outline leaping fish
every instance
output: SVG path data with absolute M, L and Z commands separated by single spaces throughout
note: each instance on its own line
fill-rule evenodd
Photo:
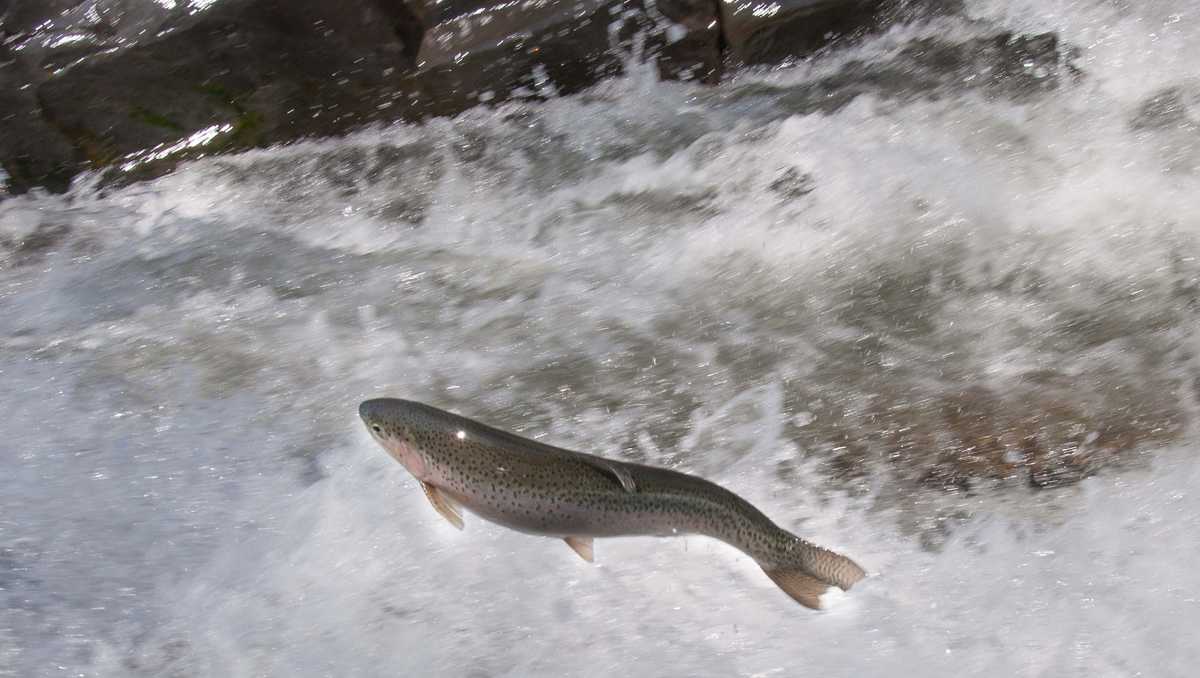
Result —
M 747 501 L 710 481 L 680 472 L 576 452 L 533 441 L 419 402 L 383 397 L 362 402 L 358 411 L 372 437 L 419 481 L 433 508 L 454 526 L 463 529 L 463 507 L 484 519 L 521 532 L 563 539 L 583 559 L 592 563 L 594 537 L 703 535 L 723 541 L 751 557 L 782 590 L 805 607 L 820 609 L 822 595 L 831 585 L 847 590 L 866 575 L 863 569 L 848 558 L 811 543 L 778 526 Z

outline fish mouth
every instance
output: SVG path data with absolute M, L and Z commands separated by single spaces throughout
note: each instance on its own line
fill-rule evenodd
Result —
M 371 435 L 382 442 L 380 438 L 383 432 L 382 422 L 386 421 L 386 413 L 388 409 L 382 399 L 373 399 L 362 402 L 359 406 L 358 413 L 361 420 Z

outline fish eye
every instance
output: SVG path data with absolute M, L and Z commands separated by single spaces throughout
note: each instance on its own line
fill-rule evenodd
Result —
M 378 424 L 374 424 L 370 426 L 372 430 L 377 433 L 383 433 L 381 428 Z

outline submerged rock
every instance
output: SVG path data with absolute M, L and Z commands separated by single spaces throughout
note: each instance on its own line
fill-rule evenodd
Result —
M 1027 101 L 1080 78 L 1082 73 L 1076 66 L 1076 50 L 1062 45 L 1055 34 L 1020 35 L 1001 31 L 994 35 L 958 42 L 927 38 L 912 41 L 892 57 L 872 62 L 850 60 L 830 76 L 793 85 L 776 86 L 755 82 L 730 90 L 728 96 L 735 99 L 760 100 L 788 114 L 830 113 L 839 110 L 863 94 L 900 101 L 922 98 L 937 98 L 964 91 L 978 91 L 989 98 Z
M 1134 130 L 1154 130 L 1189 126 L 1188 108 L 1182 91 L 1177 87 L 1171 87 L 1154 93 L 1144 101 L 1130 121 L 1130 128 Z

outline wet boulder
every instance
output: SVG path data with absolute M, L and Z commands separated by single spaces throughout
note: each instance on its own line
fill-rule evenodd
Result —
M 715 81 L 719 64 L 717 21 L 714 6 L 695 0 L 677 0 L 655 3 L 627 2 L 620 0 L 579 0 L 569 3 L 496 3 L 463 2 L 443 4 L 417 0 L 414 4 L 416 15 L 428 21 L 416 60 L 417 72 L 413 79 L 420 91 L 419 103 L 424 114 L 453 114 L 479 103 L 495 102 L 514 97 L 543 97 L 574 92 L 621 71 L 627 56 L 641 54 L 655 59 L 663 76 Z
M 164 3 L 127 0 L 10 0 L 0 5 L 0 32 L 6 52 L 0 62 L 0 117 L 7 123 L 0 135 L 0 157 L 11 193 L 41 186 L 63 191 L 73 175 L 88 169 L 102 171 L 105 181 L 124 181 L 161 175 L 183 159 L 342 133 L 376 122 L 415 121 L 516 98 L 535 99 L 576 92 L 641 60 L 652 64 L 663 78 L 715 83 L 726 69 L 806 55 L 840 37 L 923 16 L 914 7 L 945 11 L 951 0 L 784 0 L 768 3 L 733 0 L 578 0 L 516 3 L 485 0 L 217 0 L 207 3 Z
M 314 137 L 340 134 L 373 122 L 414 121 L 432 115 L 452 115 L 483 102 L 571 93 L 620 71 L 629 53 L 655 58 L 664 77 L 716 80 L 720 58 L 716 5 L 698 0 L 665 0 L 655 3 L 585 0 L 562 3 L 524 3 L 355 0 L 224 0 L 200 9 L 151 3 L 96 3 L 61 0 L 48 4 L 17 0 L 2 14 L 16 65 L 1 77 L 18 83 L 7 89 L 0 114 L 13 121 L 17 139 L 54 138 L 57 144 L 32 144 L 61 152 L 39 157 L 30 144 L 11 139 L 0 147 L 13 191 L 43 184 L 61 190 L 70 176 L 85 168 L 104 169 L 108 178 L 123 180 L 161 175 L 181 159 Z M 38 126 L 39 136 L 23 131 Z
M 116 167 L 125 172 L 158 173 L 180 158 L 225 150 L 261 146 L 311 136 L 334 134 L 386 117 L 381 114 L 402 86 L 401 75 L 411 68 L 415 45 L 407 44 L 394 26 L 407 18 L 372 2 L 327 3 L 321 0 L 228 0 L 203 13 L 179 17 L 161 28 L 155 38 L 87 59 L 48 79 L 38 90 L 46 117 L 73 140 L 93 167 Z
M 827 44 L 831 37 L 848 34 L 875 24 L 876 15 L 882 3 L 877 0 L 720 0 L 720 8 L 725 40 L 733 63 L 748 64 L 776 63 L 787 58 L 807 54 Z
M 44 118 L 32 84 L 33 79 L 19 63 L 10 60 L 0 64 L 0 164 L 7 175 L 7 191 L 22 192 L 40 186 L 55 191 L 64 191 L 78 170 L 79 160 L 76 149 L 70 140 Z

